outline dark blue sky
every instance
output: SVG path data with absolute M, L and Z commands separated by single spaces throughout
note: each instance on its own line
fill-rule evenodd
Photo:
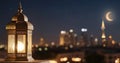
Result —
M 101 19 L 106 11 L 110 10 L 115 14 L 115 18 L 116 18 L 113 22 L 109 22 L 105 21 L 106 27 L 106 34 L 109 35 L 111 34 L 115 40 L 120 41 L 120 0 L 21 0 L 23 8 L 23 13 L 26 14 L 29 19 L 29 20 L 34 26 L 33 37 L 33 41 L 34 43 L 38 43 L 40 37 L 44 37 L 46 41 L 50 42 L 51 41 L 55 41 L 55 42 L 59 40 L 59 34 L 60 30 L 68 30 L 72 28 L 75 32 L 79 34 L 81 33 L 80 29 L 83 27 L 89 28 L 88 29 L 89 34 L 93 34 L 95 36 L 100 38 L 101 32 L 101 23 L 102 19 Z M 6 42 L 7 37 L 5 27 L 8 22 L 11 21 L 11 17 L 17 12 L 18 6 L 19 1 L 17 0 L 0 0 L 0 43 L 3 42 L 7 43 Z

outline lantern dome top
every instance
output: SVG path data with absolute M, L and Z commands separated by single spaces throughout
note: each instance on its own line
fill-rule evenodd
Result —
M 13 16 L 11 20 L 14 21 L 28 21 L 28 19 L 26 15 L 22 13 L 23 9 L 22 11 L 22 7 L 21 3 L 19 3 L 18 12 Z
M 25 30 L 30 29 L 28 30 L 33 30 L 33 26 L 29 21 L 28 23 L 28 19 L 26 15 L 22 13 L 23 9 L 22 11 L 22 6 L 20 2 L 19 4 L 18 11 L 12 18 L 10 22 L 6 25 L 6 29 L 14 29 L 21 30 Z

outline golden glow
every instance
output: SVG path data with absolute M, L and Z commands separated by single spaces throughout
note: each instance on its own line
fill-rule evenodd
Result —
M 59 61 L 63 62 L 68 60 L 68 58 L 66 57 L 64 57 L 59 59 L 61 60 Z
M 73 56 L 72 61 L 76 62 L 80 62 L 81 60 L 82 59 L 78 57 L 74 57 Z
M 4 48 L 6 46 L 4 45 L 0 45 L 0 48 Z
M 60 37 L 60 45 L 64 45 L 64 37 Z
M 48 47 L 49 46 L 46 42 L 45 46 Z
M 27 56 L 28 61 L 33 61 L 35 60 L 31 57 L 33 56 Z
M 66 34 L 66 31 L 61 31 L 61 34 Z
M 71 63 L 69 61 L 65 63 Z
M 15 53 L 15 35 L 8 35 L 8 53 Z
M 28 51 L 27 49 L 28 55 L 31 55 L 32 53 L 32 36 L 31 31 L 28 31 L 29 35 L 28 33 L 28 43 L 29 41 L 28 46 Z
M 113 21 L 112 12 L 108 11 L 110 12 L 107 12 L 105 16 L 107 21 L 111 21 L 109 22 Z
M 53 60 L 48 60 L 44 61 L 39 62 L 41 63 L 57 63 L 57 61 Z
M 17 48 L 18 52 L 23 52 L 25 48 L 24 44 L 20 41 L 18 41 L 18 45 Z
M 71 29 L 68 31 L 72 33 L 73 31 L 73 29 Z
M 36 43 L 35 47 L 37 48 L 38 46 Z
M 61 31 L 60 38 L 60 45 L 63 46 L 65 41 L 65 37 L 67 33 L 65 32 L 67 31 Z
M 44 38 L 40 38 L 40 41 L 44 41 Z
M 98 38 L 95 38 L 95 42 L 97 43 L 98 42 Z
M 33 26 L 29 21 L 28 23 L 28 19 L 27 16 L 22 13 L 22 8 L 20 3 L 20 7 L 18 8 L 18 12 L 13 16 L 11 22 L 10 22 L 6 25 L 6 29 L 8 34 L 8 41 L 7 50 L 8 56 L 6 56 L 7 60 L 14 61 L 18 60 L 22 61 L 26 60 L 30 61 L 33 60 L 32 55 L 32 31 L 34 27 Z
M 106 38 L 105 34 L 103 33 L 102 32 L 102 37 L 100 38 Z
M 115 61 L 115 63 L 120 63 L 120 59 L 118 57 Z
M 52 60 L 50 60 L 49 63 L 58 63 L 56 61 Z
M 112 42 L 113 46 L 115 43 L 115 41 L 113 39 Z
M 18 35 L 17 48 L 17 52 L 20 53 L 25 53 L 26 49 L 25 50 L 26 45 L 25 47 L 26 42 L 25 44 L 26 40 L 26 35 Z
M 105 37 L 106 39 L 105 30 L 105 25 L 103 20 L 102 19 L 101 31 L 102 29 L 102 34 L 101 39 L 102 37 L 102 42 L 105 42 L 106 41 Z M 103 46 L 105 47 L 107 45 L 104 44 Z
M 16 29 L 16 26 L 12 24 L 11 25 L 7 25 L 6 28 L 7 29 Z
M 109 38 L 111 39 L 112 37 L 110 34 Z
M 105 24 L 103 20 L 102 21 L 101 29 L 104 30 L 105 28 Z

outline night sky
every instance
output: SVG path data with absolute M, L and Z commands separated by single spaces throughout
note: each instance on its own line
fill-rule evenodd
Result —
M 112 22 L 107 22 L 105 19 L 106 28 L 106 32 L 107 36 L 110 35 L 112 35 L 115 40 L 120 42 L 120 0 L 21 0 L 21 1 L 23 8 L 23 13 L 28 17 L 29 21 L 30 22 L 34 25 L 33 38 L 33 43 L 38 43 L 40 37 L 44 37 L 47 42 L 52 42 L 50 41 L 58 42 L 59 38 L 59 34 L 61 30 L 65 30 L 74 29 L 75 33 L 76 32 L 79 36 L 81 32 L 81 28 L 85 27 L 86 28 L 88 29 L 88 34 L 92 34 L 96 37 L 100 38 L 101 34 L 101 25 L 102 17 L 104 16 L 105 12 L 109 10 L 113 12 L 115 16 L 115 20 Z M 7 43 L 6 41 L 7 37 L 7 33 L 5 29 L 6 24 L 10 21 L 11 21 L 12 16 L 17 12 L 18 8 L 19 1 L 17 0 L 0 0 L 0 43 Z

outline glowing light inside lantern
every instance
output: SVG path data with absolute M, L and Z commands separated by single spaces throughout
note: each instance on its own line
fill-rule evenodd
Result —
M 23 51 L 25 48 L 24 44 L 20 41 L 18 41 L 18 45 L 17 48 L 18 52 L 23 52 Z

